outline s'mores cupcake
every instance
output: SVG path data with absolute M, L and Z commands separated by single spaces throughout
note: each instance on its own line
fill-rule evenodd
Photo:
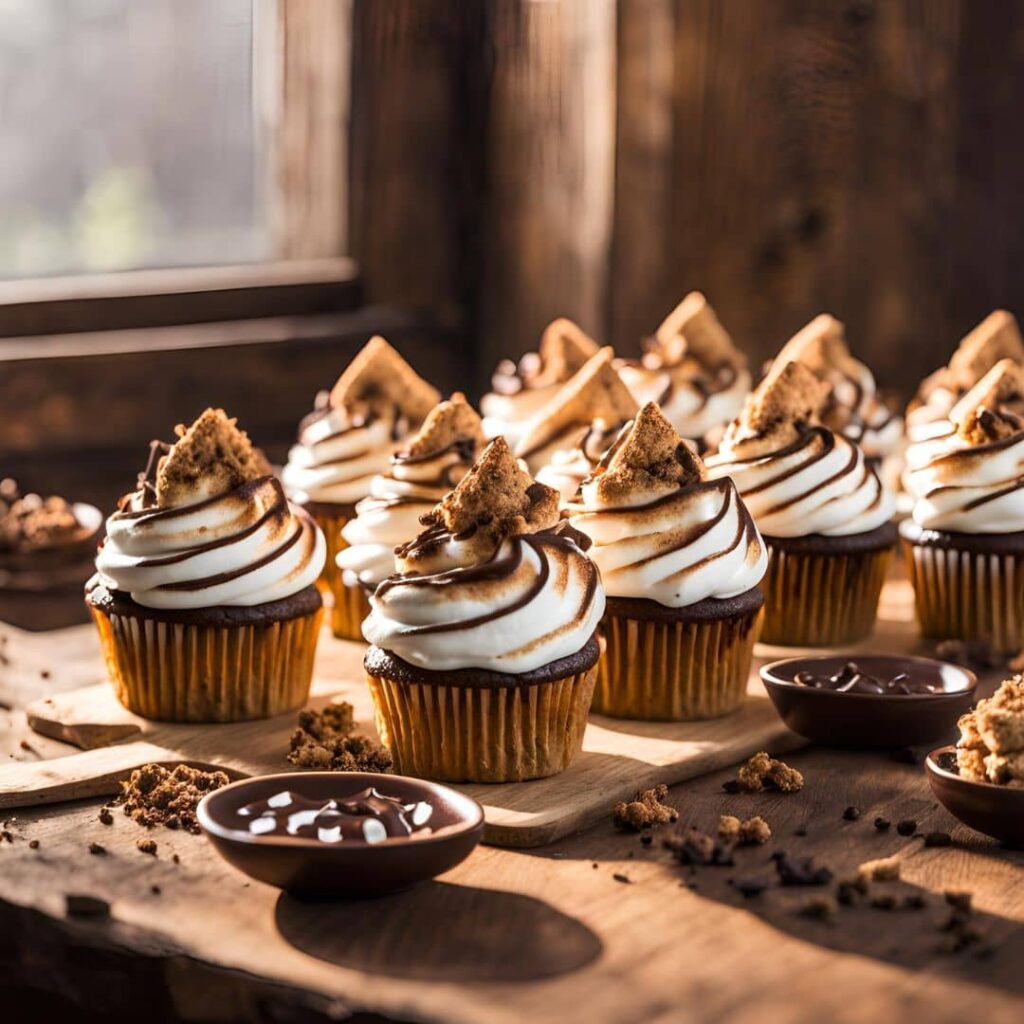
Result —
M 538 481 L 556 489 L 565 501 L 571 498 L 623 425 L 635 416 L 638 408 L 635 400 L 613 367 L 613 351 L 609 346 L 598 351 L 556 394 L 531 421 L 515 449 L 516 455 L 524 460 Z
M 995 310 L 961 340 L 948 365 L 937 370 L 922 381 L 906 412 L 907 437 L 912 444 L 954 434 L 955 428 L 949 418 L 953 408 L 1001 359 L 1009 359 L 1024 365 L 1024 342 L 1015 316 L 1004 310 Z
M 895 544 L 894 499 L 855 443 L 821 424 L 820 415 L 826 406 L 828 387 L 803 363 L 791 362 L 773 369 L 746 402 L 742 415 L 729 426 L 718 452 L 707 460 L 709 477 L 732 477 L 769 550 L 769 564 L 764 583 L 765 619 L 761 639 L 768 643 L 807 646 L 843 644 L 863 638 L 871 632 L 890 554 Z
M 550 323 L 543 333 L 538 351 L 526 354 L 517 362 L 503 359 L 492 377 L 492 390 L 482 398 L 480 406 L 484 419 L 484 430 L 488 437 L 504 436 L 513 448 L 518 442 L 527 424 L 555 394 L 598 350 L 598 345 L 579 326 L 569 319 L 559 318 Z
M 364 660 L 380 733 L 402 773 L 450 781 L 508 782 L 546 776 L 564 770 L 579 751 L 593 692 L 599 652 L 595 632 L 606 604 L 597 568 L 585 553 L 586 539 L 560 518 L 557 492 L 533 481 L 518 464 L 503 438 L 496 438 L 456 488 L 423 520 L 426 530 L 396 552 L 399 573 L 383 581 L 370 600 L 372 610 L 362 629 L 371 646 Z
M 1010 358 L 999 361 L 953 408 L 949 415 L 950 432 L 910 446 L 904 483 L 913 499 L 912 518 L 901 524 L 900 532 L 916 596 L 917 613 L 924 636 L 936 639 L 953 638 L 987 643 L 998 652 L 1018 652 L 1024 645 L 1024 367 Z
M 823 425 L 855 442 L 867 458 L 880 468 L 886 459 L 896 459 L 890 466 L 895 466 L 902 446 L 903 426 L 901 417 L 880 398 L 874 376 L 867 366 L 852 356 L 846 343 L 844 325 L 834 317 L 822 313 L 805 326 L 781 349 L 775 361 L 780 367 L 789 362 L 802 362 L 830 387 L 821 415 Z M 898 468 L 887 477 L 898 478 Z
M 744 699 L 763 601 L 758 585 L 767 570 L 767 550 L 731 479 L 708 480 L 701 459 L 687 446 L 654 403 L 647 404 L 611 447 L 570 506 L 571 524 L 594 541 L 589 553 L 599 568 L 608 599 L 602 629 L 607 646 L 601 658 L 593 710 L 617 717 L 659 720 L 691 720 L 720 716 L 737 708 Z
M 341 531 L 347 546 L 337 555 L 341 584 L 335 588 L 331 618 L 334 635 L 347 639 L 362 640 L 362 622 L 370 612 L 369 598 L 379 583 L 396 572 L 395 548 L 415 538 L 422 529 L 420 520 L 455 487 L 473 465 L 485 444 L 480 419 L 462 394 L 457 393 L 433 409 L 417 433 L 391 458 L 389 469 L 372 480 L 369 496 L 356 505 L 356 515 Z
M 666 417 L 683 438 L 701 442 L 710 433 L 713 437 L 739 413 L 752 384 L 745 357 L 737 348 L 703 295 L 696 291 L 688 294 L 666 318 L 646 345 L 646 351 L 639 361 L 620 361 L 618 368 L 622 378 L 640 404 L 654 401 L 660 406 Z
M 327 556 L 320 586 L 330 594 L 338 584 L 337 552 L 344 546 L 340 530 L 355 514 L 355 503 L 369 495 L 373 477 L 387 470 L 391 455 L 402 439 L 417 428 L 441 397 L 436 389 L 421 378 L 384 338 L 376 336 L 360 351 L 329 392 L 321 392 L 316 399 L 314 411 L 300 423 L 298 441 L 290 450 L 281 478 L 291 499 L 310 513 L 323 530 L 327 543 Z
M 145 717 L 176 722 L 226 722 L 268 717 L 303 705 L 308 695 L 323 603 L 316 583 L 325 559 L 325 539 L 313 520 L 300 507 L 290 504 L 263 454 L 222 410 L 207 409 L 190 427 L 179 426 L 174 444 L 154 442 L 136 490 L 126 495 L 106 524 L 106 537 L 96 558 L 97 573 L 86 586 L 86 600 L 98 628 L 107 666 L 120 701 L 130 710 Z

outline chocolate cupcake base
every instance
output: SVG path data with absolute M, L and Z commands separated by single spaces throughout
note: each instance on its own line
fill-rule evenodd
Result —
M 1024 533 L 994 534 L 971 534 L 923 529 L 911 520 L 900 526 L 901 542 L 909 574 L 914 587 L 917 616 L 923 636 L 934 640 L 954 639 L 983 642 L 998 653 L 1017 653 L 1024 645 Z
M 300 707 L 308 697 L 322 612 L 322 598 L 313 585 L 284 600 L 248 607 L 220 607 L 197 610 L 171 611 L 145 608 L 127 596 L 93 582 L 86 586 L 86 601 L 98 629 L 106 664 L 119 701 L 131 711 L 146 718 L 175 722 L 233 722 L 270 717 Z
M 769 552 L 768 570 L 761 585 L 765 598 L 765 614 L 760 640 L 766 643 L 791 646 L 834 646 L 854 642 L 870 635 L 874 628 L 879 598 L 897 536 L 895 524 L 888 523 L 874 530 L 863 533 L 831 537 L 816 535 L 789 538 L 763 537 Z
M 599 649 L 593 637 L 579 653 L 520 675 L 470 669 L 436 672 L 420 669 L 375 646 L 371 646 L 364 662 L 374 703 L 379 734 L 393 754 L 398 773 L 445 781 L 501 783 L 551 776 L 567 768 L 581 748 L 596 675 Z
M 736 710 L 745 699 L 754 643 L 757 639 L 764 600 L 760 590 L 754 588 L 731 599 L 708 599 L 678 610 L 644 599 L 608 598 L 601 631 L 606 645 L 601 657 L 592 710 L 612 717 L 664 721 L 688 721 L 718 717 Z
M 317 584 L 328 601 L 336 600 L 343 585 L 340 571 L 336 561 L 338 553 L 349 546 L 341 535 L 341 531 L 349 520 L 355 517 L 355 504 L 342 504 L 308 501 L 301 506 L 311 515 L 323 532 L 326 542 L 326 557 L 323 570 Z

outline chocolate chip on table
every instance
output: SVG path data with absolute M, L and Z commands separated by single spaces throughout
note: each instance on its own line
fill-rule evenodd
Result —
M 861 815 L 861 811 L 856 807 L 851 805 L 846 807 L 843 812 L 842 815 L 843 820 L 850 821 L 855 821 L 859 819 Z
M 150 888 L 151 893 L 154 895 L 160 895 L 162 891 L 160 886 L 157 884 L 153 884 Z
M 103 856 L 107 854 L 107 849 L 100 844 L 95 842 L 90 842 L 88 848 L 89 853 L 93 855 L 99 855 Z
M 770 885 L 768 879 L 761 877 L 747 877 L 731 880 L 732 886 L 746 899 L 754 898 L 764 892 Z
M 646 846 L 650 846 L 653 841 L 653 836 L 649 833 L 644 833 L 640 838 L 642 845 Z
M 109 807 L 105 806 L 100 809 L 98 816 L 98 820 L 103 824 L 108 826 L 113 824 L 113 816 Z
M 972 894 L 968 892 L 950 890 L 944 892 L 944 898 L 947 904 L 957 911 L 964 914 L 968 914 L 972 913 Z
M 913 819 L 903 819 L 898 822 L 896 827 L 899 835 L 906 837 L 912 836 L 916 833 L 918 825 L 917 821 Z
M 876 830 L 883 832 L 888 831 L 891 826 L 891 822 L 886 818 L 879 816 L 874 819 L 874 826 Z
M 924 835 L 924 847 L 946 847 L 952 845 L 952 838 L 949 833 L 940 831 L 932 831 Z
M 94 918 L 110 918 L 110 904 L 101 898 L 82 894 L 65 894 L 65 907 L 67 916 Z
M 34 850 L 39 849 L 40 845 L 40 841 L 38 839 L 34 839 L 29 842 L 29 848 Z
M 142 838 L 137 841 L 136 846 L 139 852 L 149 855 L 156 856 L 157 854 L 157 844 L 152 838 Z
M 615 881 L 626 884 L 632 884 L 632 880 L 626 875 L 621 873 L 614 873 L 612 877 Z

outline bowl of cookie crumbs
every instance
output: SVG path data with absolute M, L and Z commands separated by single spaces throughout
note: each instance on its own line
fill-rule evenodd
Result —
M 959 718 L 960 738 L 955 746 L 945 746 L 933 751 L 925 761 L 928 778 L 935 796 L 956 818 L 977 831 L 1015 847 L 1024 847 L 1024 676 L 1018 675 L 1004 681 L 992 697 L 979 701 L 976 708 Z

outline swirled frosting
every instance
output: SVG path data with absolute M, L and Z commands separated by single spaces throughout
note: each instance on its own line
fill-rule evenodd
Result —
M 525 354 L 517 363 L 504 359 L 498 366 L 492 379 L 492 391 L 482 398 L 481 405 L 485 433 L 489 437 L 504 436 L 513 447 L 518 443 L 527 424 L 555 395 L 561 386 L 583 367 L 587 360 L 597 352 L 598 345 L 571 320 L 560 318 L 550 323 L 543 333 L 538 351 Z
M 362 626 L 367 641 L 418 667 L 438 671 L 470 667 L 519 675 L 579 652 L 593 636 L 604 609 L 604 597 L 597 568 L 582 550 L 588 542 L 558 518 L 558 494 L 535 482 L 518 467 L 503 437 L 494 440 L 459 486 L 425 519 L 427 530 L 397 551 L 399 573 L 382 582 L 371 599 L 371 613 Z
M 563 502 L 569 502 L 576 494 L 583 481 L 590 476 L 602 456 L 623 428 L 621 423 L 608 428 L 602 420 L 597 420 L 585 432 L 575 448 L 555 451 L 549 463 L 537 473 L 536 480 L 558 491 Z
M 362 349 L 329 393 L 320 393 L 314 411 L 301 422 L 297 442 L 290 451 L 281 478 L 291 498 L 301 503 L 353 504 L 369 494 L 372 478 L 388 469 L 391 455 L 402 438 L 420 423 L 440 398 L 436 390 L 422 379 L 383 338 L 375 337 Z
M 803 363 L 790 362 L 762 383 L 748 402 L 743 415 L 730 426 L 717 453 L 705 461 L 710 478 L 731 477 L 762 534 L 766 536 L 787 537 L 814 535 L 839 536 L 869 532 L 890 521 L 896 503 L 856 444 L 816 422 L 827 393 L 825 386 Z
M 608 596 L 649 599 L 674 609 L 689 606 L 709 598 L 730 598 L 756 587 L 767 569 L 767 550 L 731 479 L 707 481 L 699 458 L 685 444 L 655 404 L 649 402 L 606 455 L 592 477 L 583 483 L 579 499 L 570 506 L 571 524 L 594 541 L 589 553 L 599 568 Z
M 456 486 L 472 465 L 483 442 L 480 420 L 461 394 L 457 394 L 433 410 L 418 433 L 403 450 L 392 457 L 388 471 L 372 479 L 370 496 L 356 505 L 357 516 L 346 524 L 341 534 L 350 546 L 340 552 L 337 559 L 345 584 L 371 589 L 396 571 L 394 549 L 417 536 L 421 529 L 420 520 Z
M 926 529 L 971 533 L 1007 533 L 1024 531 L 1024 369 L 1008 358 L 997 364 L 951 411 L 950 433 L 910 446 L 904 484 L 914 500 L 912 515 L 915 522 Z
M 739 413 L 752 383 L 745 361 L 704 296 L 698 292 L 690 292 L 665 319 L 652 337 L 645 342 L 645 352 L 639 361 L 619 360 L 617 366 L 621 377 L 640 405 L 656 402 L 674 428 L 685 438 L 697 440 L 722 427 Z
M 326 551 L 323 535 L 309 516 L 288 502 L 280 483 L 265 471 L 265 461 L 221 410 L 207 410 L 174 446 L 154 445 L 152 458 L 137 490 L 123 498 L 119 510 L 107 519 L 107 535 L 95 560 L 100 582 L 108 588 L 127 593 L 141 606 L 163 609 L 190 609 L 223 606 L 251 606 L 287 598 L 315 582 L 323 566 Z

